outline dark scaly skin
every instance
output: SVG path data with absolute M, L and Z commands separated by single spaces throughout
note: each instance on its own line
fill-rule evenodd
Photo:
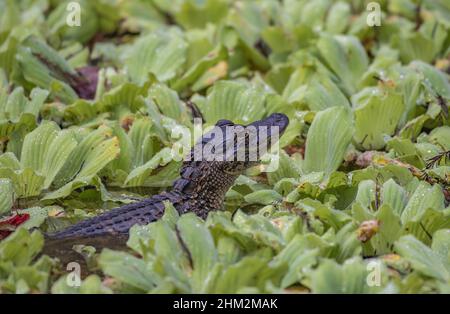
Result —
M 169 193 L 164 192 L 142 201 L 115 208 L 103 214 L 80 222 L 61 231 L 47 235 L 50 238 L 87 237 L 91 237 L 101 235 L 105 233 L 118 234 L 127 233 L 131 226 L 135 224 L 146 224 L 149 222 L 154 221 L 160 218 L 164 212 L 164 206 L 163 201 L 170 201 L 174 203 L 180 202 L 181 198 L 176 194 L 171 192 Z
M 164 212 L 164 201 L 170 201 L 180 214 L 188 212 L 193 212 L 204 219 L 210 211 L 218 210 L 222 208 L 225 195 L 236 179 L 246 169 L 258 163 L 254 161 L 185 161 L 180 172 L 180 177 L 173 185 L 172 191 L 159 194 L 139 202 L 113 209 L 106 213 L 83 221 L 58 232 L 46 235 L 48 239 L 88 238 L 109 235 L 126 235 L 134 224 L 145 225 L 161 218 Z M 248 125 L 257 126 L 278 126 L 280 135 L 284 132 L 289 122 L 288 118 L 283 114 L 273 114 L 267 118 Z M 231 121 L 221 120 L 215 125 L 221 128 L 234 125 Z M 195 147 L 200 147 L 211 140 L 204 136 L 191 151 L 192 156 Z M 270 133 L 266 138 L 270 140 Z

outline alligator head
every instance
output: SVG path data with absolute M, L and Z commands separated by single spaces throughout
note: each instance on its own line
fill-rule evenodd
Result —
M 187 199 L 186 203 L 181 207 L 181 212 L 194 211 L 200 216 L 205 217 L 209 211 L 221 209 L 225 195 L 237 177 L 247 169 L 258 164 L 261 158 L 271 147 L 277 143 L 279 138 L 284 133 L 290 121 L 285 114 L 275 113 L 266 118 L 246 125 L 236 124 L 228 120 L 221 120 L 194 145 L 180 172 L 181 178 L 176 181 L 173 186 L 173 191 L 183 193 Z

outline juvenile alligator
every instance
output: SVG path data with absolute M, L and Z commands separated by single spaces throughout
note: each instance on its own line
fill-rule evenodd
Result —
M 289 123 L 287 116 L 280 113 L 274 113 L 268 117 L 245 126 L 235 124 L 228 120 L 219 120 L 213 129 L 201 138 L 190 151 L 191 161 L 184 161 L 180 173 L 180 178 L 175 181 L 171 190 L 141 201 L 113 209 L 108 212 L 73 225 L 61 231 L 46 235 L 48 239 L 89 238 L 108 235 L 116 236 L 121 235 L 126 235 L 131 227 L 136 224 L 145 225 L 160 218 L 164 212 L 164 201 L 170 201 L 180 214 L 188 212 L 193 212 L 205 219 L 209 211 L 222 209 L 225 194 L 232 185 L 237 177 L 250 167 L 256 165 L 265 147 L 270 147 L 278 139 L 276 135 L 281 136 Z M 195 158 L 194 154 L 212 147 L 210 154 L 204 155 L 202 159 Z M 222 155 L 225 150 L 231 157 L 224 160 L 215 157 Z M 227 133 L 227 129 L 232 129 L 233 133 Z M 221 132 L 222 136 L 217 132 Z

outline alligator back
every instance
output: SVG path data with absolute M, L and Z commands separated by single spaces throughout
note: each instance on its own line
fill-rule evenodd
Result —
M 75 238 L 86 237 L 93 237 L 106 234 L 116 235 L 127 234 L 130 228 L 135 224 L 144 225 L 159 219 L 164 213 L 164 206 L 163 202 L 166 200 L 171 201 L 175 205 L 180 202 L 179 195 L 164 192 L 148 199 L 113 209 L 103 214 L 80 222 L 60 231 L 45 235 L 49 239 Z

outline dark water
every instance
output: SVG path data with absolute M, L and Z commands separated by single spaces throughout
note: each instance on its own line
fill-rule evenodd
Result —
M 129 250 L 126 244 L 129 235 L 116 235 L 108 234 L 106 235 L 96 236 L 87 238 L 87 237 L 55 239 L 49 238 L 45 239 L 45 244 L 41 253 L 50 256 L 50 257 L 59 259 L 63 267 L 72 262 L 77 262 L 81 267 L 81 277 L 83 278 L 87 276 L 91 271 L 85 257 L 74 249 L 74 246 L 81 245 L 94 247 L 96 249 L 96 253 L 100 253 L 105 248 L 116 250 L 125 251 Z

